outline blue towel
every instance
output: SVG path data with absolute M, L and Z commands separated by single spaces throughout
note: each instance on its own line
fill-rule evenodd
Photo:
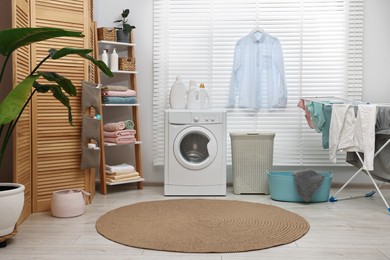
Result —
M 108 96 L 103 96 L 102 99 L 102 103 L 105 104 L 136 104 L 137 102 L 137 100 L 135 96 L 126 97 Z

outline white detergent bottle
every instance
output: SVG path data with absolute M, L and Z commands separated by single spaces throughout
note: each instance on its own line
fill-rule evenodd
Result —
M 178 75 L 171 89 L 170 94 L 169 101 L 170 99 L 170 105 L 172 109 L 185 109 L 187 105 L 187 87 L 182 83 L 181 79 L 182 78 Z
M 114 48 L 110 58 L 110 67 L 111 71 L 118 71 L 118 55 L 115 48 Z
M 187 95 L 187 107 L 188 109 L 199 110 L 200 108 L 200 101 L 199 92 L 199 88 L 196 82 L 192 80 L 190 82 L 189 89 Z
M 200 105 L 200 109 L 209 109 L 210 107 L 210 97 L 208 91 L 206 89 L 204 84 L 202 82 L 199 87 L 199 93 Z
M 108 66 L 109 66 L 108 59 L 107 49 L 104 49 L 101 57 L 103 62 Z

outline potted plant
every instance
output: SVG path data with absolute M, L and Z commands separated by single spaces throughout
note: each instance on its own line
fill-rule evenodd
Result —
M 126 42 L 126 43 L 130 42 L 130 34 L 133 28 L 134 30 L 136 27 L 127 23 L 128 21 L 128 19 L 127 18 L 130 12 L 130 10 L 128 9 L 124 9 L 122 12 L 121 16 L 122 18 L 115 21 L 113 22 L 116 23 L 117 23 L 121 25 L 121 27 L 115 27 L 117 30 L 117 41 L 120 42 Z
M 93 50 L 87 49 L 63 48 L 59 50 L 53 49 L 48 50 L 48 54 L 36 66 L 24 79 L 7 93 L 1 85 L 7 63 L 13 52 L 19 48 L 34 43 L 57 37 L 84 37 L 83 33 L 54 28 L 14 28 L 0 31 L 0 55 L 5 56 L 0 73 L 0 92 L 3 92 L 5 97 L 0 102 L 0 167 L 6 147 L 12 136 L 13 131 L 18 121 L 26 106 L 36 92 L 51 92 L 54 98 L 63 104 L 68 110 L 68 118 L 70 125 L 73 125 L 72 120 L 72 112 L 68 96 L 76 96 L 76 88 L 70 80 L 53 71 L 39 71 L 40 67 L 49 59 L 57 60 L 69 55 L 77 55 L 81 58 L 89 60 L 93 63 L 102 71 L 109 76 L 113 76 L 111 71 L 102 61 L 94 59 L 89 53 Z M 16 183 L 0 183 L 0 212 L 5 213 L 0 215 L 0 238 L 8 235 L 12 233 L 22 210 L 24 202 L 24 186 Z

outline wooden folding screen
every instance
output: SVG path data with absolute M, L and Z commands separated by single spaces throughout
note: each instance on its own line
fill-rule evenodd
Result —
M 25 109 L 15 129 L 13 137 L 13 160 L 14 182 L 23 184 L 25 187 L 25 201 L 23 210 L 19 222 L 22 222 L 30 215 L 32 207 L 31 190 L 32 177 L 31 170 L 31 103 L 29 103 Z M 17 50 L 12 56 L 13 62 L 13 83 L 21 82 L 30 72 L 30 48 L 28 45 Z M 14 14 L 12 24 L 13 27 L 26 27 L 30 26 L 29 11 L 29 4 L 27 0 L 17 0 L 13 2 L 12 10 Z
M 94 194 L 95 190 L 95 172 L 91 170 L 80 170 L 81 146 L 81 81 L 86 80 L 92 80 L 88 62 L 74 55 L 55 61 L 51 60 L 42 66 L 40 70 L 54 71 L 71 79 L 77 88 L 77 96 L 71 98 L 74 126 L 69 126 L 66 108 L 53 98 L 51 93 L 39 93 L 34 96 L 31 105 L 31 137 L 29 141 L 31 145 L 31 187 L 32 205 L 31 212 L 46 211 L 50 209 L 51 196 L 54 191 L 65 189 L 83 189 Z M 49 0 L 26 0 L 30 7 L 30 27 L 53 27 L 76 31 L 83 31 L 85 38 L 75 38 L 65 37 L 53 39 L 35 44 L 31 46 L 31 67 L 35 67 L 47 54 L 50 48 L 58 49 L 63 47 L 84 48 L 89 48 L 93 46 L 91 41 L 92 11 L 92 0 L 63 0 L 59 1 Z M 18 146 L 18 136 L 16 136 L 16 159 L 21 151 Z M 20 176 L 16 179 L 28 178 L 26 176 Z M 19 61 L 14 65 L 19 68 Z M 15 175 L 20 175 L 15 168 Z

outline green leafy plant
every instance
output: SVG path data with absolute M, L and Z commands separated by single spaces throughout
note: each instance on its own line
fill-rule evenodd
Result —
M 72 111 L 68 96 L 76 96 L 76 88 L 70 80 L 53 71 L 39 71 L 39 69 L 48 59 L 57 60 L 69 55 L 78 55 L 80 58 L 89 60 L 99 68 L 102 72 L 111 77 L 114 75 L 103 61 L 97 60 L 88 54 L 93 51 L 89 49 L 63 48 L 61 49 L 49 49 L 48 53 L 23 80 L 8 92 L 0 103 L 0 138 L 3 137 L 3 141 L 0 145 L 0 167 L 2 161 L 3 155 L 18 121 L 25 108 L 36 92 L 40 92 L 45 93 L 50 91 L 55 99 L 56 99 L 68 109 L 68 119 L 70 124 L 73 125 L 72 116 Z M 0 54 L 5 57 L 0 74 L 0 84 L 1 84 L 6 66 L 9 59 L 14 51 L 23 46 L 53 38 L 60 37 L 84 37 L 83 33 L 54 28 L 14 28 L 0 31 Z M 0 86 L 0 92 L 5 89 Z M 42 81 L 38 82 L 39 78 Z M 45 83 L 42 83 L 43 79 Z
M 124 9 L 122 12 L 121 16 L 122 18 L 115 21 L 113 22 L 121 24 L 121 29 L 128 33 L 129 33 L 133 30 L 131 29 L 135 29 L 136 27 L 127 23 L 128 21 L 128 19 L 127 18 L 130 13 L 130 10 L 128 9 Z

